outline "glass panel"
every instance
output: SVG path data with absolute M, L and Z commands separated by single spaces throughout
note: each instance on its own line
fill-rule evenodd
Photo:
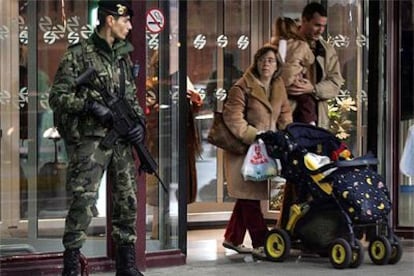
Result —
M 273 1 L 272 4 L 273 19 L 275 19 L 278 17 L 282 16 L 289 17 L 293 19 L 298 22 L 300 22 L 301 18 L 301 13 L 304 6 L 310 1 L 304 0 L 283 0 L 279 1 Z M 272 24 L 274 23 L 273 21 Z
M 178 55 L 179 47 L 178 34 L 179 26 L 178 17 L 179 19 L 178 1 L 147 1 L 147 13 L 151 15 L 153 21 L 164 22 L 165 29 L 147 29 L 147 61 L 146 102 L 147 132 L 147 146 L 159 165 L 159 174 L 164 184 L 169 188 L 170 194 L 165 193 L 156 177 L 150 175 L 146 175 L 147 191 L 147 251 L 157 251 L 161 249 L 178 248 L 178 200 L 177 196 L 178 182 L 178 172 L 179 164 L 177 147 L 179 134 L 178 113 L 180 109 L 178 99 L 186 96 L 179 86 L 179 59 Z
M 73 24 L 72 13 L 67 6 L 63 11 L 68 12 L 69 29 L 67 36 L 62 33 L 66 19 L 55 15 L 56 13 L 61 14 L 61 6 L 51 1 L 43 1 L 38 7 L 39 10 L 37 19 L 39 23 L 38 34 L 37 70 L 38 74 L 37 83 L 37 90 L 36 97 L 32 99 L 37 101 L 37 154 L 37 158 L 39 169 L 37 179 L 37 213 L 39 219 L 64 218 L 66 214 L 70 196 L 67 192 L 65 182 L 67 161 L 63 142 L 57 134 L 53 122 L 53 113 L 49 106 L 48 101 L 49 89 L 61 57 L 63 53 L 68 45 L 68 37 L 73 35 L 72 30 L 80 27 L 80 24 L 85 25 L 85 14 L 78 15 L 77 21 L 82 18 L 82 22 Z M 63 225 L 61 225 L 59 230 L 54 232 L 58 238 L 63 234 Z M 40 222 L 38 235 L 42 236 L 46 234 L 43 230 Z
M 195 116 L 195 120 L 201 144 L 201 154 L 197 159 L 196 165 L 197 177 L 197 202 L 217 202 L 217 152 L 216 148 L 207 142 L 207 134 L 212 121 L 215 103 L 214 90 L 210 88 L 213 82 L 215 83 L 217 76 L 213 76 L 214 80 L 209 79 L 210 76 L 217 64 L 217 48 L 216 44 L 217 34 L 221 33 L 218 21 L 222 10 L 221 1 L 200 1 L 196 2 L 190 2 L 188 6 L 189 14 L 187 25 L 187 35 L 188 39 L 187 43 L 188 71 L 189 77 L 195 85 L 195 88 L 201 93 L 204 103 L 202 109 Z
M 19 80 L 19 64 L 24 63 L 23 59 L 23 55 L 18 55 L 23 51 L 19 51 L 19 40 L 17 34 L 19 30 L 18 21 L 18 11 L 19 5 L 18 1 L 0 1 L 0 7 L 1 11 L 0 22 L 0 116 L 0 186 L 1 191 L 0 196 L 1 215 L 0 232 L 1 244 L 3 250 L 3 245 L 10 244 L 6 240 L 12 239 L 20 234 L 22 238 L 27 237 L 27 232 L 19 232 L 21 212 L 21 203 L 25 197 L 20 191 L 21 187 L 25 187 L 23 164 L 19 160 L 20 136 L 24 134 L 19 131 L 21 125 L 20 118 L 27 113 L 27 85 L 20 85 Z M 28 78 L 21 77 L 22 83 Z M 9 246 L 14 247 L 13 242 Z M 2 249 L 0 255 L 4 254 Z
M 151 154 L 159 165 L 159 142 L 160 138 L 159 133 L 159 77 L 159 52 L 160 38 L 159 33 L 152 33 L 147 29 L 146 38 L 147 38 L 146 45 L 147 58 L 146 65 L 147 70 L 146 73 L 147 78 L 146 83 L 146 107 L 145 111 L 147 122 L 147 146 Z M 159 192 L 160 190 L 159 183 L 155 176 L 146 174 L 146 196 L 147 238 L 153 241 L 148 241 L 146 248 L 149 251 L 153 251 L 158 250 L 160 246 L 158 241 L 159 239 Z M 147 1 L 147 12 L 152 9 L 158 8 L 158 4 L 157 1 Z
M 327 29 L 324 34 L 325 38 L 334 46 L 337 52 L 341 66 L 341 71 L 345 81 L 339 96 L 330 102 L 330 107 L 339 107 L 339 112 L 330 112 L 331 118 L 331 130 L 341 139 L 351 147 L 355 156 L 363 154 L 366 150 L 366 146 L 365 142 L 367 121 L 367 107 L 368 99 L 366 94 L 367 88 L 368 56 L 366 27 L 363 16 L 364 12 L 363 8 L 362 1 L 326 1 L 327 5 L 328 19 Z M 274 1 L 272 8 L 275 14 L 274 18 L 281 16 L 285 16 L 290 17 L 300 22 L 301 14 L 303 8 L 309 1 L 298 0 L 294 1 Z
M 2 245 L 7 244 L 11 246 L 11 252 L 17 253 L 62 251 L 62 238 L 64 227 L 64 221 L 67 211 L 70 195 L 66 187 L 66 176 L 67 158 L 64 143 L 57 135 L 53 122 L 53 114 L 48 104 L 49 90 L 62 55 L 68 46 L 88 37 L 91 33 L 96 20 L 92 22 L 89 10 L 88 1 L 64 1 L 50 0 L 34 1 L 21 0 L 12 2 L 19 14 L 14 16 L 19 18 L 16 32 L 19 45 L 19 67 L 13 72 L 19 71 L 19 86 L 17 95 L 14 103 L 18 116 L 9 116 L 15 125 L 15 129 L 20 129 L 16 144 L 19 149 L 16 153 L 20 156 L 20 164 L 19 175 L 17 179 L 20 183 L 18 190 L 13 192 L 18 196 L 8 207 L 19 212 L 18 216 L 11 212 L 7 215 L 14 223 L 10 225 L 1 225 L 8 227 L 8 235 L 2 235 Z M 103 181 L 99 195 L 96 215 L 93 219 L 88 233 L 90 237 L 82 250 L 86 256 L 106 256 L 106 209 L 105 202 L 106 198 L 105 181 Z M 6 48 L 17 49 L 10 43 Z
M 367 109 L 368 103 L 367 92 L 368 55 L 366 26 L 365 26 L 363 5 L 362 1 L 328 1 L 328 16 L 327 39 L 335 48 L 339 57 L 339 61 L 341 65 L 341 71 L 345 81 L 338 97 L 330 102 L 330 107 L 338 107 L 337 111 L 330 111 L 331 123 L 331 129 L 336 135 L 340 139 L 347 143 L 356 157 L 366 152 L 366 147 Z
M 38 236 L 44 238 L 54 238 L 60 242 L 64 228 L 64 219 L 67 213 L 71 197 L 70 186 L 66 186 L 66 173 L 68 161 L 65 146 L 59 136 L 54 135 L 57 130 L 53 128 L 53 113 L 48 104 L 48 85 L 52 82 L 60 60 L 67 47 L 89 37 L 96 23 L 96 18 L 89 9 L 87 1 L 75 1 L 71 2 L 50 0 L 39 2 L 37 17 L 38 25 L 37 34 L 38 38 L 37 65 L 38 70 L 37 87 L 37 151 L 37 163 L 38 167 L 37 190 Z M 86 255 L 91 255 L 105 256 L 106 230 L 106 182 L 104 177 L 98 195 L 98 202 L 93 211 L 94 217 L 88 230 L 88 241 L 83 250 Z M 95 246 L 89 247 L 90 241 L 96 241 Z M 98 243 L 101 247 L 94 248 Z
M 405 226 L 414 227 L 414 175 L 412 168 L 410 173 L 406 167 L 413 167 L 413 163 L 409 161 L 413 157 L 414 139 L 414 72 L 413 68 L 414 60 L 414 55 L 413 51 L 414 47 L 414 0 L 409 1 L 401 1 L 400 5 L 401 23 L 401 36 L 400 56 L 401 64 L 400 87 L 400 106 L 401 114 L 400 129 L 401 129 L 399 139 L 400 143 L 400 153 L 406 150 L 407 159 L 403 160 L 401 164 L 402 170 L 405 174 L 400 174 L 400 178 L 398 222 L 398 226 Z M 411 141 L 406 140 L 411 136 Z
M 197 173 L 197 202 L 221 202 L 232 201 L 227 193 L 221 161 L 221 151 L 207 142 L 208 131 L 211 125 L 214 112 L 217 106 L 217 102 L 223 100 L 227 91 L 240 77 L 249 64 L 251 40 L 250 33 L 250 3 L 246 1 L 199 1 L 189 3 L 188 38 L 187 48 L 188 52 L 188 73 L 196 88 L 201 93 L 204 103 L 202 109 L 196 114 L 195 119 L 201 142 L 202 151 L 196 163 Z
M 224 27 L 223 34 L 229 37 L 229 43 L 223 47 L 222 51 L 223 56 L 219 65 L 222 68 L 218 79 L 223 81 L 217 82 L 218 90 L 222 89 L 226 93 L 231 87 L 242 75 L 251 63 L 250 56 L 252 35 L 251 34 L 251 16 L 251 4 L 247 1 L 225 1 L 224 10 Z M 227 192 L 227 187 L 225 177 L 223 176 L 224 184 L 220 193 L 219 201 L 234 201 L 234 198 L 230 198 Z M 219 35 L 218 42 L 222 39 Z M 218 97 L 217 101 L 221 101 Z M 219 42 L 218 45 L 220 47 Z

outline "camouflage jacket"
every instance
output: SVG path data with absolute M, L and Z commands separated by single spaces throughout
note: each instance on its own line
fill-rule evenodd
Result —
M 142 116 L 143 113 L 136 97 L 136 87 L 134 81 L 134 75 L 132 71 L 132 64 L 129 54 L 133 49 L 132 45 L 125 41 L 116 41 L 111 49 L 104 39 L 100 38 L 95 31 L 90 38 L 68 48 L 61 61 L 55 77 L 53 85 L 50 92 L 49 101 L 50 105 L 54 112 L 55 123 L 62 137 L 68 142 L 75 142 L 85 136 L 93 136 L 104 137 L 108 130 L 102 125 L 91 115 L 83 111 L 86 100 L 96 101 L 102 104 L 105 104 L 98 92 L 90 88 L 84 87 L 75 87 L 75 80 L 86 70 L 90 67 L 94 67 L 100 79 L 94 74 L 89 81 L 96 87 L 104 89 L 120 97 L 120 63 L 124 61 L 125 79 L 125 91 L 124 96 L 138 116 Z

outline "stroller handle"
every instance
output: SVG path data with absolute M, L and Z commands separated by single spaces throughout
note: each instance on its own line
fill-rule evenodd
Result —
M 368 155 L 363 156 L 348 160 L 344 160 L 336 161 L 336 163 L 335 163 L 337 167 L 355 167 L 362 166 L 377 165 L 378 163 L 378 159 L 374 157 L 370 154 L 366 154 Z

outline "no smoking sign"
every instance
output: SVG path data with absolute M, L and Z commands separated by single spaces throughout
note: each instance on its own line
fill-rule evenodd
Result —
M 158 9 L 155 8 L 148 11 L 146 17 L 146 26 L 150 33 L 157 33 L 161 32 L 164 28 L 165 24 L 165 18 L 162 12 Z

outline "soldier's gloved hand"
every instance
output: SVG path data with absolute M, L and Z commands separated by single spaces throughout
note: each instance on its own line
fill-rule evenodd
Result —
M 112 125 L 113 116 L 111 110 L 105 106 L 95 101 L 86 101 L 85 107 L 85 111 L 88 113 L 93 115 L 99 122 L 105 126 L 109 126 Z
M 142 124 L 138 123 L 135 127 L 132 128 L 124 138 L 129 142 L 132 144 L 142 143 L 144 140 L 145 134 L 145 130 Z

